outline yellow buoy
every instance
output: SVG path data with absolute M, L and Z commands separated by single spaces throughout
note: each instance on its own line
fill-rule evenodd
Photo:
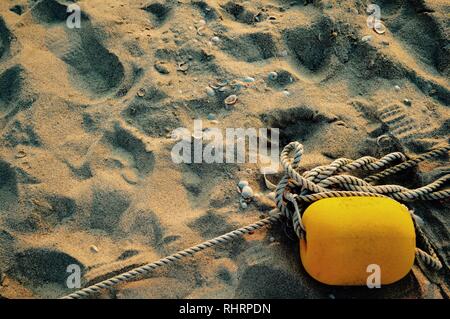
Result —
M 300 243 L 301 260 L 307 272 L 314 278 L 320 282 L 331 285 L 366 285 L 372 265 L 378 265 L 382 284 L 389 284 L 399 280 L 408 274 L 414 262 L 415 254 L 415 231 L 411 216 L 407 208 L 395 200 L 388 198 L 366 197 L 349 197 L 345 198 L 329 198 L 320 200 L 310 205 L 305 211 L 302 218 L 306 233 L 306 240 L 302 239 Z

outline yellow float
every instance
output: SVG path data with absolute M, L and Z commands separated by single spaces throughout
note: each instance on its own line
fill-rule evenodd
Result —
M 320 282 L 330 285 L 366 285 L 368 277 L 372 274 L 367 270 L 372 265 L 380 266 L 381 284 L 389 284 L 399 280 L 408 274 L 414 262 L 416 242 L 415 237 L 415 231 L 411 215 L 405 206 L 390 198 L 364 197 L 337 197 L 333 198 L 322 199 L 312 204 L 305 210 L 302 219 L 306 234 L 305 238 L 300 240 L 300 251 L 302 264 L 306 270 L 312 277 Z

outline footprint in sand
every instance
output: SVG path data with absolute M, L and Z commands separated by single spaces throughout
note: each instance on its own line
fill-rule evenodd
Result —
M 170 14 L 172 10 L 172 7 L 168 4 L 157 2 L 155 2 L 150 4 L 142 9 L 151 14 L 151 18 L 153 22 L 156 26 L 160 26 L 166 21 Z
M 391 32 L 411 49 L 424 63 L 432 66 L 440 72 L 447 75 L 450 70 L 450 47 L 442 44 L 447 42 L 447 38 L 444 32 L 445 28 L 441 27 L 444 23 L 440 23 L 433 9 L 427 7 L 426 1 L 415 1 L 414 3 L 402 1 L 393 1 L 383 0 L 373 2 L 380 6 L 382 17 L 384 22 Z
M 409 115 L 407 111 L 404 106 L 398 104 L 394 104 L 379 110 L 379 117 L 382 122 L 387 126 L 391 134 L 395 137 L 402 142 L 407 142 L 415 138 L 430 136 L 436 128 L 432 123 L 425 123 L 419 124 L 417 120 L 414 116 Z
M 0 18 L 0 61 L 2 61 L 8 54 L 10 50 L 12 35 L 11 33 L 7 27 L 5 22 L 1 16 Z
M 248 62 L 254 62 L 264 60 L 275 57 L 277 54 L 277 49 L 275 41 L 271 33 L 265 32 L 253 32 L 253 33 L 237 35 L 238 36 L 224 37 L 223 40 L 222 49 L 235 58 L 244 60 Z
M 0 159 L 0 215 L 13 206 L 17 203 L 17 199 L 19 195 L 17 179 L 16 173 L 13 167 L 9 163 L 4 161 Z
M 20 111 L 22 102 L 21 99 L 21 93 L 23 85 L 24 73 L 23 67 L 19 65 L 15 65 L 2 73 L 0 73 L 0 129 L 3 129 L 9 120 Z
M 50 51 L 67 64 L 67 70 L 68 74 L 75 86 L 92 96 L 104 95 L 112 92 L 117 89 L 124 79 L 125 75 L 124 67 L 117 56 L 108 50 L 102 43 L 86 15 L 82 13 L 82 28 L 78 29 L 77 28 L 71 29 L 66 26 L 66 20 L 68 16 L 67 7 L 54 0 L 46 0 L 33 7 L 32 11 L 33 17 L 47 27 L 46 44 Z

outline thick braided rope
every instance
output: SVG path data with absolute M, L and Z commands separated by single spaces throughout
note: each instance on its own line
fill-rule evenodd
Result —
M 443 267 L 442 264 L 436 254 L 432 255 L 424 251 L 419 248 L 416 248 L 416 258 L 420 259 L 421 260 L 428 266 L 433 269 L 438 270 L 439 270 Z
M 414 221 L 414 223 L 416 231 L 420 236 L 423 240 L 427 250 L 428 250 L 428 253 L 416 247 L 416 257 L 422 260 L 425 264 L 434 269 L 439 270 L 443 267 L 442 264 L 439 259 L 432 246 L 431 242 L 425 234 L 420 226 Z
M 448 153 L 450 150 L 450 146 L 446 146 L 439 148 L 423 154 L 415 158 L 399 164 L 391 168 L 385 170 L 379 173 L 373 175 L 365 179 L 370 183 L 372 183 L 390 175 L 397 173 L 408 168 L 416 166 L 417 164 L 421 162 L 432 158 L 441 156 Z
M 192 256 L 197 253 L 206 249 L 209 248 L 232 241 L 235 239 L 271 224 L 275 223 L 280 220 L 282 214 L 278 214 L 266 218 L 247 226 L 238 229 L 186 249 L 175 253 L 169 256 L 163 258 L 155 262 L 144 265 L 136 268 L 80 290 L 61 298 L 64 299 L 79 299 L 88 297 L 104 289 L 112 288 L 114 286 L 120 283 L 128 281 L 139 276 L 147 274 L 160 267 L 174 263 L 184 258 Z

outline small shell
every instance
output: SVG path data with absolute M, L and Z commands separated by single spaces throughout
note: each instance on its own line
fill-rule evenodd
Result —
M 372 40 L 372 36 L 370 35 L 365 35 L 367 36 L 363 36 L 361 40 L 363 42 L 368 42 Z
M 271 71 L 268 75 L 269 80 L 275 80 L 279 77 L 278 76 L 277 72 L 272 71 L 272 73 Z
M 233 95 L 228 96 L 224 101 L 225 104 L 228 105 L 234 105 L 237 101 L 237 96 L 233 94 Z
M 220 38 L 216 36 L 215 36 L 211 38 L 211 42 L 215 44 L 218 44 L 220 42 Z
M 226 92 L 231 90 L 231 86 L 227 85 L 225 86 L 223 86 L 218 89 L 219 92 Z
M 378 22 L 376 23 L 375 23 L 373 28 L 376 33 L 379 34 L 384 34 L 386 32 L 386 28 L 382 22 Z
M 96 247 L 98 246 L 92 245 L 90 247 L 90 251 L 94 253 L 98 253 L 99 251 L 100 250 Z
M 137 96 L 142 97 L 144 97 L 146 93 L 145 89 L 144 88 L 140 88 L 137 92 Z
M 139 180 L 137 175 L 134 171 L 130 170 L 125 170 L 125 171 L 121 173 L 122 178 L 128 183 L 133 185 L 137 184 Z
M 248 205 L 245 201 L 241 199 L 240 201 L 240 205 L 242 209 L 246 209 L 248 206 Z
M 215 92 L 213 88 L 209 87 L 206 87 L 206 92 L 208 96 L 213 97 L 215 96 Z
M 203 36 L 204 34 L 203 32 L 205 28 L 205 26 L 201 26 L 197 28 L 197 33 L 199 36 Z
M 384 134 L 384 135 L 379 136 L 376 141 L 377 145 L 381 147 L 390 145 L 392 142 L 391 137 L 387 135 Z
M 251 83 L 255 81 L 255 79 L 253 77 L 247 76 L 243 78 L 243 82 L 247 83 Z
M 394 88 L 396 91 L 400 91 L 401 89 L 399 85 L 395 85 Z
M 216 84 L 217 85 L 220 87 L 221 87 L 225 86 L 229 84 L 229 81 L 227 80 L 219 80 L 221 81 L 217 81 Z
M 216 115 L 212 113 L 209 113 L 207 117 L 207 119 L 211 121 L 216 120 Z
M 285 90 L 284 89 L 283 94 L 286 96 L 290 96 L 291 94 L 289 91 Z
M 27 156 L 28 155 L 24 152 L 26 151 L 21 150 L 14 156 L 17 158 L 23 158 Z
M 186 72 L 189 68 L 189 64 L 185 62 L 182 62 L 178 64 L 177 70 L 184 72 Z
M 253 191 L 251 187 L 249 186 L 244 186 L 242 189 L 242 190 L 241 194 L 243 198 L 248 199 L 253 197 Z
M 209 87 L 210 87 L 215 90 L 219 89 L 220 87 L 216 84 L 218 83 L 209 83 Z
M 411 106 L 412 104 L 411 100 L 410 100 L 406 98 L 403 100 L 403 103 L 407 106 Z
M 242 180 L 238 182 L 238 187 L 241 189 L 245 188 L 244 187 L 249 185 L 248 181 L 244 180 Z

